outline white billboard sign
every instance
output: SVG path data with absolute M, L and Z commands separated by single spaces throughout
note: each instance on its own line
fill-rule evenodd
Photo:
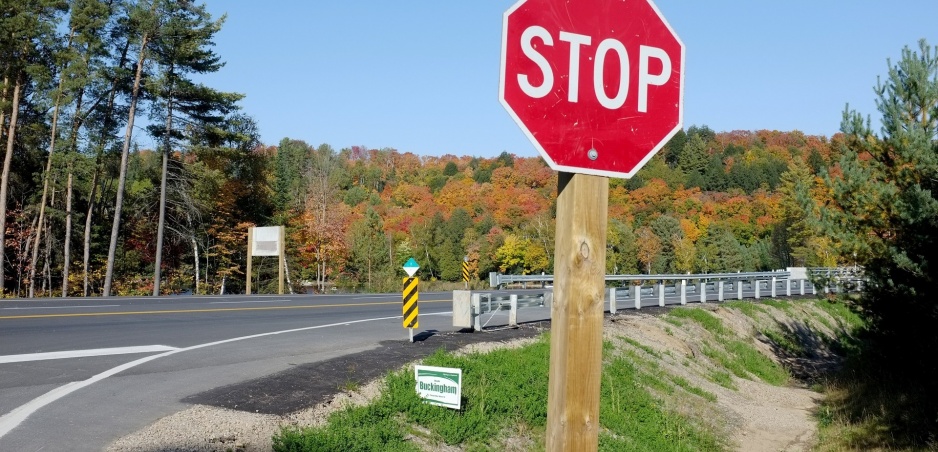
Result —
M 282 247 L 280 234 L 281 226 L 273 226 L 271 227 L 257 227 L 253 228 L 253 239 L 251 245 L 252 256 L 280 256 Z

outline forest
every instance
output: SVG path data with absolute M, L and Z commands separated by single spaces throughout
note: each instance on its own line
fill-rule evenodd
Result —
M 421 156 L 392 149 L 355 146 L 343 150 L 286 137 L 276 144 L 260 143 L 255 120 L 238 106 L 242 94 L 219 91 L 196 81 L 200 75 L 219 71 L 225 64 L 211 42 L 224 23 L 193 1 L 34 0 L 5 3 L 0 28 L 3 85 L 0 89 L 0 141 L 5 149 L 0 198 L 0 269 L 0 294 L 21 297 L 244 292 L 247 236 L 250 226 L 285 225 L 287 233 L 287 272 L 291 291 L 397 291 L 403 262 L 412 256 L 421 263 L 420 277 L 429 283 L 460 280 L 462 260 L 467 257 L 474 280 L 485 281 L 489 272 L 526 273 L 552 272 L 557 175 L 538 157 L 520 157 L 504 151 L 492 158 L 447 155 Z M 623 274 L 745 271 L 842 264 L 810 218 L 826 195 L 819 175 L 836 168 L 838 137 L 807 136 L 797 131 L 713 131 L 703 124 L 680 132 L 632 179 L 611 181 L 607 272 Z M 257 286 L 263 291 L 274 286 L 276 262 L 257 257 Z M 157 145 L 139 148 L 141 134 Z

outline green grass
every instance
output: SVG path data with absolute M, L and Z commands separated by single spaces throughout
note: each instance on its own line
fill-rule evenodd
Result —
M 641 372 L 633 362 L 624 358 L 615 358 L 605 366 L 603 383 L 601 389 L 600 418 L 603 429 L 600 435 L 600 450 L 620 451 L 626 450 L 667 451 L 711 451 L 724 450 L 725 445 L 711 433 L 695 426 L 682 416 L 662 410 L 659 403 L 647 390 L 635 385 L 635 381 L 641 379 Z
M 651 360 L 637 354 L 630 350 L 626 350 L 622 355 L 637 364 L 640 370 L 638 373 L 638 382 L 646 387 L 651 388 L 665 394 L 673 394 L 676 387 L 680 387 L 689 393 L 694 394 L 708 401 L 712 402 L 716 400 L 715 395 L 693 385 L 681 376 L 671 374 L 664 371 L 656 360 Z M 621 338 L 631 345 L 639 346 L 644 350 L 645 347 L 630 338 Z M 659 359 L 662 357 L 651 349 L 651 354 L 646 349 L 645 352 Z
M 773 299 L 766 299 L 762 301 L 762 304 L 776 308 L 790 314 L 792 311 L 792 306 L 790 302 L 785 301 L 781 301 Z
M 826 312 L 839 322 L 842 328 L 851 331 L 858 329 L 866 324 L 863 320 L 857 313 L 852 310 L 842 301 L 816 300 L 813 305 Z
M 683 327 L 685 323 L 681 320 L 672 316 L 664 316 L 664 321 L 679 328 Z
M 695 321 L 708 331 L 719 336 L 729 334 L 723 325 L 721 320 L 702 308 L 691 308 L 676 308 L 669 311 L 666 318 L 672 317 L 682 319 L 687 319 Z
M 756 376 L 763 381 L 770 384 L 778 386 L 784 385 L 789 381 L 790 377 L 789 373 L 781 366 L 760 352 L 751 344 L 738 340 L 732 340 L 724 343 L 724 347 L 732 359 L 733 366 L 737 366 Z
M 708 331 L 713 334 L 719 348 L 709 344 L 703 348 L 704 355 L 725 368 L 733 374 L 741 378 L 750 378 L 752 374 L 767 383 L 775 385 L 782 385 L 788 382 L 789 374 L 784 368 L 761 353 L 752 345 L 734 338 L 731 332 L 723 325 L 721 320 L 707 311 L 699 308 L 680 308 L 669 311 L 668 315 L 695 321 Z
M 657 358 L 661 358 L 661 354 L 657 351 L 652 348 L 637 341 L 629 337 L 621 336 L 620 338 L 625 342 L 630 345 L 643 351 L 649 355 Z
M 773 329 L 766 329 L 759 331 L 764 335 L 772 342 L 788 354 L 794 356 L 803 356 L 807 353 L 803 346 L 799 341 L 797 337 L 783 325 L 778 326 L 784 331 L 777 331 Z
M 739 378 L 751 379 L 751 376 L 755 376 L 767 383 L 778 386 L 787 383 L 789 379 L 789 374 L 785 369 L 758 351 L 751 345 L 738 340 L 726 340 L 721 343 L 724 351 L 709 345 L 703 348 L 703 354 Z
M 732 377 L 729 373 L 716 370 L 714 370 L 707 374 L 708 379 L 719 385 L 729 389 L 735 390 L 736 386 L 732 379 Z
M 716 395 L 693 385 L 682 377 L 676 375 L 672 375 L 671 380 L 676 386 L 680 387 L 690 393 L 701 397 L 709 402 L 715 402 L 717 399 Z
M 427 365 L 462 368 L 463 372 L 462 410 L 458 411 L 424 404 L 415 396 L 413 371 L 392 372 L 386 379 L 386 388 L 378 399 L 366 406 L 349 408 L 333 414 L 325 426 L 305 429 L 285 428 L 274 439 L 274 450 L 280 452 L 332 450 L 355 451 L 405 451 L 418 450 L 416 443 L 404 439 L 410 435 L 420 436 L 429 445 L 443 443 L 460 446 L 467 450 L 497 450 L 503 448 L 496 438 L 507 429 L 527 432 L 542 449 L 546 424 L 549 340 L 547 335 L 535 343 L 518 349 L 504 349 L 485 354 L 472 354 L 458 357 L 440 351 L 424 360 Z M 683 380 L 665 377 L 656 362 L 641 357 L 633 350 L 626 349 L 623 356 L 613 357 L 616 348 L 608 342 L 603 346 L 606 357 L 601 384 L 600 419 L 602 429 L 600 450 L 660 450 L 667 451 L 724 450 L 724 444 L 710 432 L 696 426 L 689 418 L 665 410 L 649 389 L 666 394 L 674 392 L 676 385 L 711 402 L 715 397 Z
M 730 301 L 723 303 L 724 307 L 737 310 L 741 312 L 745 315 L 753 319 L 757 319 L 759 313 L 765 313 L 766 311 L 763 307 L 756 303 L 745 301 L 740 301 Z

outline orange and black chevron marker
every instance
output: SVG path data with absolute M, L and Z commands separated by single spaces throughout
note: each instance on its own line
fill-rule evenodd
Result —
M 419 278 L 415 277 L 408 277 L 403 280 L 404 287 L 403 292 L 403 328 L 419 328 L 418 317 L 418 304 L 419 292 L 418 290 Z

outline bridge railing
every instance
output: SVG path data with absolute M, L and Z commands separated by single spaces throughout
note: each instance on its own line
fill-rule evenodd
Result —
M 763 297 L 786 297 L 811 294 L 862 290 L 863 281 L 862 270 L 855 268 L 790 268 L 784 271 L 733 273 L 681 274 L 627 275 L 606 275 L 607 289 L 607 299 L 610 313 L 615 313 L 619 309 L 640 309 L 644 306 L 664 306 L 668 304 L 685 304 L 692 302 L 724 301 L 728 299 L 759 299 Z M 529 307 L 550 307 L 553 297 L 553 291 L 549 285 L 553 283 L 553 275 L 508 275 L 491 273 L 490 284 L 494 289 L 513 284 L 541 284 L 547 291 L 524 295 L 504 295 L 482 292 L 471 292 L 471 305 L 466 309 L 471 319 L 468 324 L 453 325 L 481 330 L 484 326 L 481 321 L 482 314 L 489 314 L 488 321 L 499 311 L 509 313 L 509 325 L 517 325 L 517 310 Z
M 518 295 L 519 294 L 501 295 L 474 291 L 471 295 L 471 325 L 477 331 L 481 331 L 484 326 L 481 321 L 482 314 L 489 313 L 490 321 L 496 312 L 503 311 L 508 312 L 508 322 L 509 326 L 517 325 L 517 310 L 532 307 L 549 307 L 553 292 L 548 292 Z M 467 327 L 468 325 L 453 325 Z
M 796 281 L 805 280 L 822 280 L 830 285 L 829 289 L 835 289 L 838 284 L 849 281 L 857 285 L 862 284 L 862 269 L 855 267 L 817 268 L 806 268 L 802 267 L 768 272 L 681 274 L 657 274 L 605 275 L 606 284 L 617 282 L 631 282 L 627 285 L 642 285 L 648 282 L 665 281 L 705 281 L 709 283 L 717 281 L 762 281 L 791 279 Z M 525 285 L 533 283 L 545 286 L 553 283 L 555 276 L 546 274 L 534 275 L 515 275 L 492 272 L 489 276 L 490 287 L 497 288 L 518 283 Z

